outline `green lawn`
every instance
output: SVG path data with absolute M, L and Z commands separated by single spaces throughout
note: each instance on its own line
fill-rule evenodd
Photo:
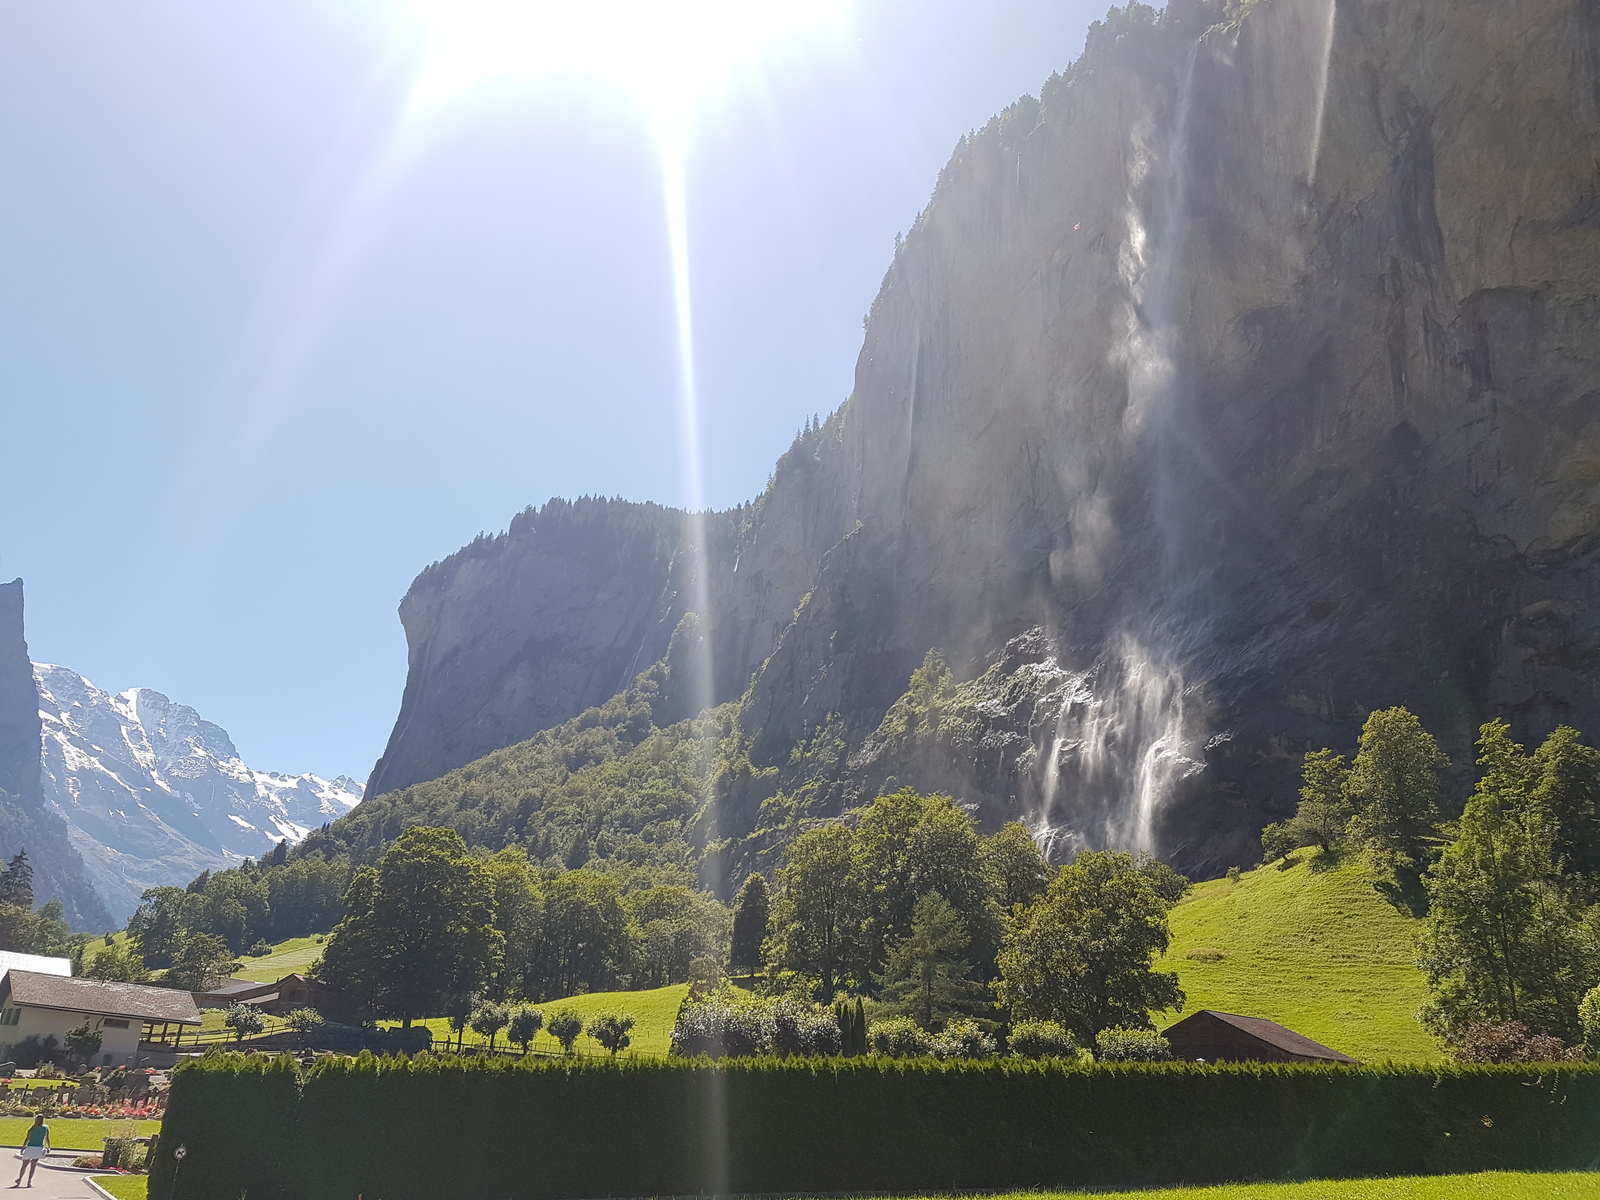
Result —
M 105 1175 L 92 1177 L 93 1181 L 119 1200 L 148 1200 L 148 1175 Z
M 1374 890 L 1370 873 L 1359 862 L 1323 869 L 1315 851 L 1300 851 L 1309 858 L 1283 871 L 1272 865 L 1243 874 L 1237 882 L 1218 880 L 1200 884 L 1171 914 L 1172 945 L 1162 966 L 1177 971 L 1187 998 L 1185 1014 L 1203 1008 L 1268 1018 L 1362 1061 L 1434 1061 L 1443 1053 L 1414 1017 L 1425 996 L 1424 979 L 1413 960 L 1419 922 L 1398 912 Z M 1163 1024 L 1180 1018 L 1170 1013 Z
M 235 973 L 235 977 L 263 982 L 274 982 L 290 973 L 306 973 L 321 955 L 326 938 L 307 937 L 289 939 L 274 946 L 271 954 L 259 958 L 243 957 L 241 966 Z
M 1092 1193 L 1016 1193 L 989 1196 L 985 1200 L 1070 1200 L 1092 1196 L 1097 1200 L 1600 1200 L 1600 1173 L 1529 1174 L 1508 1172 L 1492 1172 L 1471 1175 L 1404 1177 L 1381 1179 L 1324 1181 L 1286 1184 L 1238 1184 L 1207 1187 Z
M 682 984 L 644 991 L 594 993 L 532 1005 L 543 1011 L 547 1018 L 559 1008 L 570 1007 L 586 1018 L 601 1011 L 611 1011 L 635 1017 L 631 1047 L 622 1054 L 627 1057 L 664 1057 L 669 1051 L 671 1030 L 689 985 Z M 432 1018 L 424 1022 L 433 1032 L 436 1043 L 455 1038 L 445 1018 Z M 530 1048 L 549 1053 L 560 1053 L 560 1043 L 542 1031 Z M 577 1050 L 586 1054 L 605 1055 L 605 1051 L 586 1034 L 579 1037 Z M 464 1041 L 469 1045 L 485 1043 L 484 1039 L 467 1029 Z M 503 1034 L 496 1044 L 505 1045 Z
M 47 1119 L 51 1134 L 52 1146 L 61 1149 L 101 1151 L 105 1138 L 115 1136 L 147 1136 L 160 1132 L 160 1120 L 135 1121 L 124 1119 L 76 1119 L 56 1117 Z M 0 1146 L 20 1146 L 33 1119 L 25 1117 L 0 1117 Z

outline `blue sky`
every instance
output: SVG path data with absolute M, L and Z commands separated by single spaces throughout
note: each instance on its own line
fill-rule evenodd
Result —
M 25 577 L 32 656 L 75 668 L 103 688 L 155 687 L 226 727 L 252 766 L 364 777 L 386 740 L 404 683 L 406 645 L 394 610 L 416 572 L 531 503 L 592 492 L 677 504 L 693 493 L 680 463 L 674 307 L 659 161 L 649 120 L 635 98 L 602 81 L 571 78 L 481 88 L 420 124 L 407 118 L 421 50 L 399 32 L 398 0 L 10 0 L 0 8 L 0 578 Z M 1103 0 L 851 0 L 841 26 L 769 51 L 703 98 L 690 137 L 687 186 L 705 500 L 719 508 L 752 498 L 807 415 L 831 410 L 848 395 L 865 313 L 901 232 L 909 227 L 958 137 L 1074 59 Z

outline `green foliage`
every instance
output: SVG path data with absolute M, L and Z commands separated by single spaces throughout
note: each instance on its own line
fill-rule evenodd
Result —
M 1009 822 L 991 837 L 983 839 L 980 849 L 980 858 L 989 882 L 990 892 L 1001 912 L 1009 912 L 1017 906 L 1030 903 L 1043 893 L 1050 877 L 1050 869 L 1031 833 L 1020 822 Z
M 100 1051 L 102 1044 L 101 1032 L 86 1022 L 70 1029 L 65 1033 L 65 1047 L 70 1056 L 77 1062 L 88 1065 Z
M 1571 897 L 1554 854 L 1557 843 L 1555 816 L 1542 794 L 1543 764 L 1510 739 L 1508 726 L 1497 720 L 1481 727 L 1479 743 L 1480 778 L 1458 824 L 1456 833 L 1424 880 L 1430 904 L 1428 921 L 1420 946 L 1420 963 L 1427 974 L 1431 995 L 1421 1014 L 1425 1023 L 1441 1037 L 1452 1038 L 1465 1026 L 1480 1021 L 1520 1022 L 1536 1032 L 1572 1040 L 1579 1034 L 1578 1001 L 1600 981 L 1595 917 L 1586 918 Z
M 999 942 L 1000 913 L 983 860 L 982 846 L 973 818 L 943 795 L 922 796 L 908 788 L 878 798 L 862 813 L 854 840 L 852 858 L 855 883 L 865 901 L 857 973 L 863 978 L 884 969 L 890 944 L 910 934 L 915 906 L 930 891 L 942 897 L 958 916 L 971 945 L 973 961 L 985 967 L 991 963 Z
M 33 872 L 25 849 L 21 849 L 13 857 L 0 875 L 0 904 L 32 910 L 34 897 L 33 882 Z
M 1068 1028 L 1082 1044 L 1094 1044 L 1101 1031 L 1116 1027 L 1151 1029 L 1151 1010 L 1181 1009 L 1185 998 L 1174 973 L 1153 971 L 1152 958 L 1168 949 L 1167 914 L 1173 901 L 1166 898 L 1177 886 L 1123 852 L 1084 852 L 1072 866 L 1061 869 L 1040 899 L 1009 917 L 999 961 L 1001 977 L 996 990 L 1015 1017 L 1056 1020 Z
M 587 1023 L 586 1032 L 614 1057 L 621 1050 L 627 1048 L 631 1041 L 630 1032 L 635 1024 L 632 1016 L 613 1013 L 601 1013 L 591 1017 Z
M 862 999 L 856 996 L 853 1001 L 848 998 L 836 999 L 834 1005 L 835 1020 L 840 1032 L 840 1052 L 846 1056 L 859 1056 L 868 1053 L 868 1042 L 867 1023 Z
M 492 926 L 493 908 L 483 864 L 469 856 L 460 836 L 450 829 L 412 828 L 396 839 L 375 868 L 363 868 L 353 879 L 345 900 L 346 916 L 326 943 L 320 974 L 329 983 L 348 989 L 369 1012 L 405 1021 L 442 1010 L 451 997 L 474 991 L 497 967 L 504 950 L 504 936 Z
M 908 1017 L 893 1017 L 871 1023 L 869 1030 L 869 1043 L 874 1054 L 893 1058 L 916 1058 L 932 1056 L 934 1051 L 934 1036 Z
M 285 1018 L 286 1025 L 299 1036 L 303 1045 L 307 1043 L 311 1035 L 327 1023 L 317 1010 L 312 1008 L 299 1008 L 288 1013 Z
M 507 1005 L 497 1002 L 486 1002 L 477 1006 L 471 1014 L 468 1020 L 469 1027 L 480 1036 L 488 1039 L 491 1051 L 500 1032 L 506 1028 L 511 1018 L 511 1010 Z
M 843 1034 L 833 1010 L 809 1003 L 794 995 L 764 997 L 727 985 L 701 995 L 692 994 L 683 1004 L 674 1025 L 671 1042 L 672 1054 L 679 1057 L 735 1058 L 761 1056 L 790 1057 L 834 1056 L 840 1053 Z
M 524 1006 L 520 1006 L 511 1012 L 507 1028 L 507 1036 L 509 1041 L 515 1044 L 525 1053 L 544 1024 L 544 1014 L 540 1009 Z
M 1578 1015 L 1583 1047 L 1591 1058 L 1600 1058 L 1600 985 L 1586 992 L 1579 1005 Z
M 855 940 L 860 926 L 861 899 L 853 877 L 854 831 L 842 824 L 828 824 L 801 834 L 788 848 L 787 863 L 778 874 L 779 896 L 774 918 L 782 962 L 821 980 L 823 999 L 830 999 L 849 963 L 854 959 Z
M 395 1200 L 451 1200 L 479 1195 L 516 1200 L 648 1195 L 884 1193 L 896 1195 L 1109 1186 L 1135 1179 L 1147 1185 L 1316 1176 L 1352 1177 L 1471 1171 L 1487 1165 L 1526 1170 L 1588 1167 L 1600 1114 L 1600 1068 L 1584 1064 L 1426 1069 L 1067 1062 L 847 1059 L 833 1062 L 635 1063 L 619 1060 L 325 1058 L 307 1073 L 297 1098 L 293 1062 L 219 1054 L 179 1068 L 150 1190 L 165 1200 L 239 1196 L 293 1200 L 369 1195 Z M 628 1138 L 596 1138 L 592 1133 L 626 1120 Z M 538 1146 L 538 1170 L 505 1146 Z M 175 1187 L 169 1147 L 189 1149 Z
M 1169 1061 L 1172 1057 L 1170 1043 L 1159 1034 L 1147 1029 L 1116 1028 L 1100 1031 L 1094 1045 L 1095 1058 L 1099 1061 L 1110 1063 Z
M 682 885 L 665 884 L 629 892 L 622 898 L 630 923 L 630 934 L 634 947 L 632 976 L 635 987 L 652 988 L 682 981 L 690 977 L 693 961 L 706 955 L 721 963 L 728 952 L 730 920 L 728 910 L 713 897 Z
M 561 1044 L 564 1054 L 569 1055 L 573 1054 L 577 1039 L 583 1031 L 584 1023 L 582 1018 L 575 1010 L 568 1008 L 557 1009 L 549 1018 L 546 1027 L 549 1033 Z
M 960 957 L 969 942 L 963 922 L 952 905 L 936 892 L 928 892 L 916 902 L 910 933 L 890 948 L 888 963 L 879 981 L 885 1011 L 909 1016 L 925 1029 L 941 1029 L 951 1016 L 992 1007 L 985 986 L 967 978 L 970 967 Z
M 215 935 L 200 933 L 190 933 L 182 936 L 171 959 L 166 975 L 167 982 L 190 991 L 203 990 L 229 977 L 236 964 L 234 956 L 223 939 Z
M 86 935 L 73 933 L 65 917 L 63 903 L 59 900 L 51 900 L 33 913 L 26 906 L 0 904 L 0 949 L 70 958 L 79 963 L 90 939 Z
M 1057 1022 L 1049 1021 L 1021 1021 L 1011 1027 L 1008 1040 L 1010 1049 L 1013 1054 L 1030 1059 L 1056 1058 L 1077 1059 L 1077 1047 L 1069 1031 Z
M 1391 885 L 1396 901 L 1407 903 L 1430 859 L 1433 846 L 1438 837 L 1443 788 L 1442 774 L 1451 765 L 1431 735 L 1426 732 L 1417 717 L 1402 707 L 1370 713 L 1360 737 L 1358 750 L 1344 783 L 1343 793 L 1350 806 L 1349 834 L 1355 843 L 1365 850 L 1379 875 Z
M 1330 855 L 1344 842 L 1354 808 L 1347 794 L 1350 769 L 1343 756 L 1327 748 L 1306 753 L 1303 771 L 1303 784 L 1296 813 L 1289 821 L 1267 826 L 1262 833 L 1264 861 L 1273 861 L 1300 847 L 1317 846 Z
M 765 877 L 758 872 L 753 872 L 745 878 L 735 899 L 733 910 L 730 955 L 730 967 L 747 975 L 756 973 L 763 965 L 762 948 L 768 932 L 771 906 L 769 890 Z
M 228 1008 L 224 1017 L 224 1024 L 233 1031 L 237 1040 L 241 1041 L 247 1037 L 259 1034 L 265 1030 L 265 1016 L 258 1008 L 244 1003 L 234 1003 Z

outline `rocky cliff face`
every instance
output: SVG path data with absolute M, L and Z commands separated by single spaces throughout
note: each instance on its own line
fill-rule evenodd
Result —
M 35 899 L 39 904 L 60 900 L 67 918 L 77 930 L 104 931 L 114 926 L 104 904 L 87 878 L 82 860 L 69 841 L 65 824 L 46 807 L 42 788 L 40 701 L 24 636 L 24 596 L 21 578 L 0 586 L 0 855 L 7 859 L 25 848 L 33 865 Z
M 1503 714 L 1527 737 L 1564 720 L 1600 737 L 1600 617 L 1600 9 L 1578 0 L 1257 0 L 1238 5 L 1173 0 L 1163 15 L 1136 3 L 1096 26 L 1080 61 L 960 145 L 874 302 L 851 400 L 781 461 L 769 491 L 748 508 L 695 520 L 646 506 L 556 503 L 421 575 L 403 607 L 412 665 L 401 716 L 372 791 L 427 778 L 593 705 L 665 649 L 686 612 L 699 613 L 703 682 L 683 705 L 739 699 L 753 764 L 786 767 L 826 729 L 858 791 L 892 779 L 959 790 L 991 821 L 1019 815 L 1064 844 L 1146 844 L 1199 871 L 1248 860 L 1258 827 L 1291 804 L 1299 754 L 1310 745 L 1349 746 L 1367 710 L 1400 702 L 1415 708 L 1464 767 L 1477 722 Z M 927 677 L 963 716 L 952 723 L 905 721 L 907 680 L 931 648 L 942 650 L 950 675 Z

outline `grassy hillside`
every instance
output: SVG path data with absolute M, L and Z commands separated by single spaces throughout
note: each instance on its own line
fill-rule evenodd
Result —
M 1425 997 L 1423 976 L 1414 963 L 1414 943 L 1420 923 L 1397 912 L 1373 889 L 1371 872 L 1357 862 L 1329 865 L 1314 851 L 1300 851 L 1305 858 L 1285 871 L 1271 865 L 1242 875 L 1236 882 L 1217 880 L 1201 884 L 1171 913 L 1172 944 L 1164 966 L 1178 971 L 1187 999 L 1185 1014 L 1203 1008 L 1268 1018 L 1363 1061 L 1421 1061 L 1441 1058 L 1441 1049 L 1413 1016 Z
M 306 973 L 321 955 L 325 937 L 320 936 L 292 938 L 275 945 L 271 954 L 259 958 L 243 957 L 241 967 L 234 973 L 234 977 L 272 983 L 291 973 Z
M 671 1030 L 689 985 L 679 984 L 651 990 L 594 993 L 534 1004 L 548 1017 L 560 1008 L 571 1008 L 586 1019 L 599 1012 L 614 1012 L 635 1017 L 631 1047 L 622 1054 L 627 1057 L 665 1057 L 669 1050 Z M 456 1038 L 445 1018 L 433 1018 L 417 1023 L 428 1025 L 438 1043 Z M 560 1043 L 542 1031 L 529 1049 L 549 1053 L 561 1053 Z M 605 1055 L 605 1051 L 586 1034 L 579 1037 L 576 1050 L 584 1054 Z M 487 1042 L 469 1029 L 465 1033 L 464 1040 L 467 1046 Z M 496 1044 L 505 1045 L 503 1033 Z

